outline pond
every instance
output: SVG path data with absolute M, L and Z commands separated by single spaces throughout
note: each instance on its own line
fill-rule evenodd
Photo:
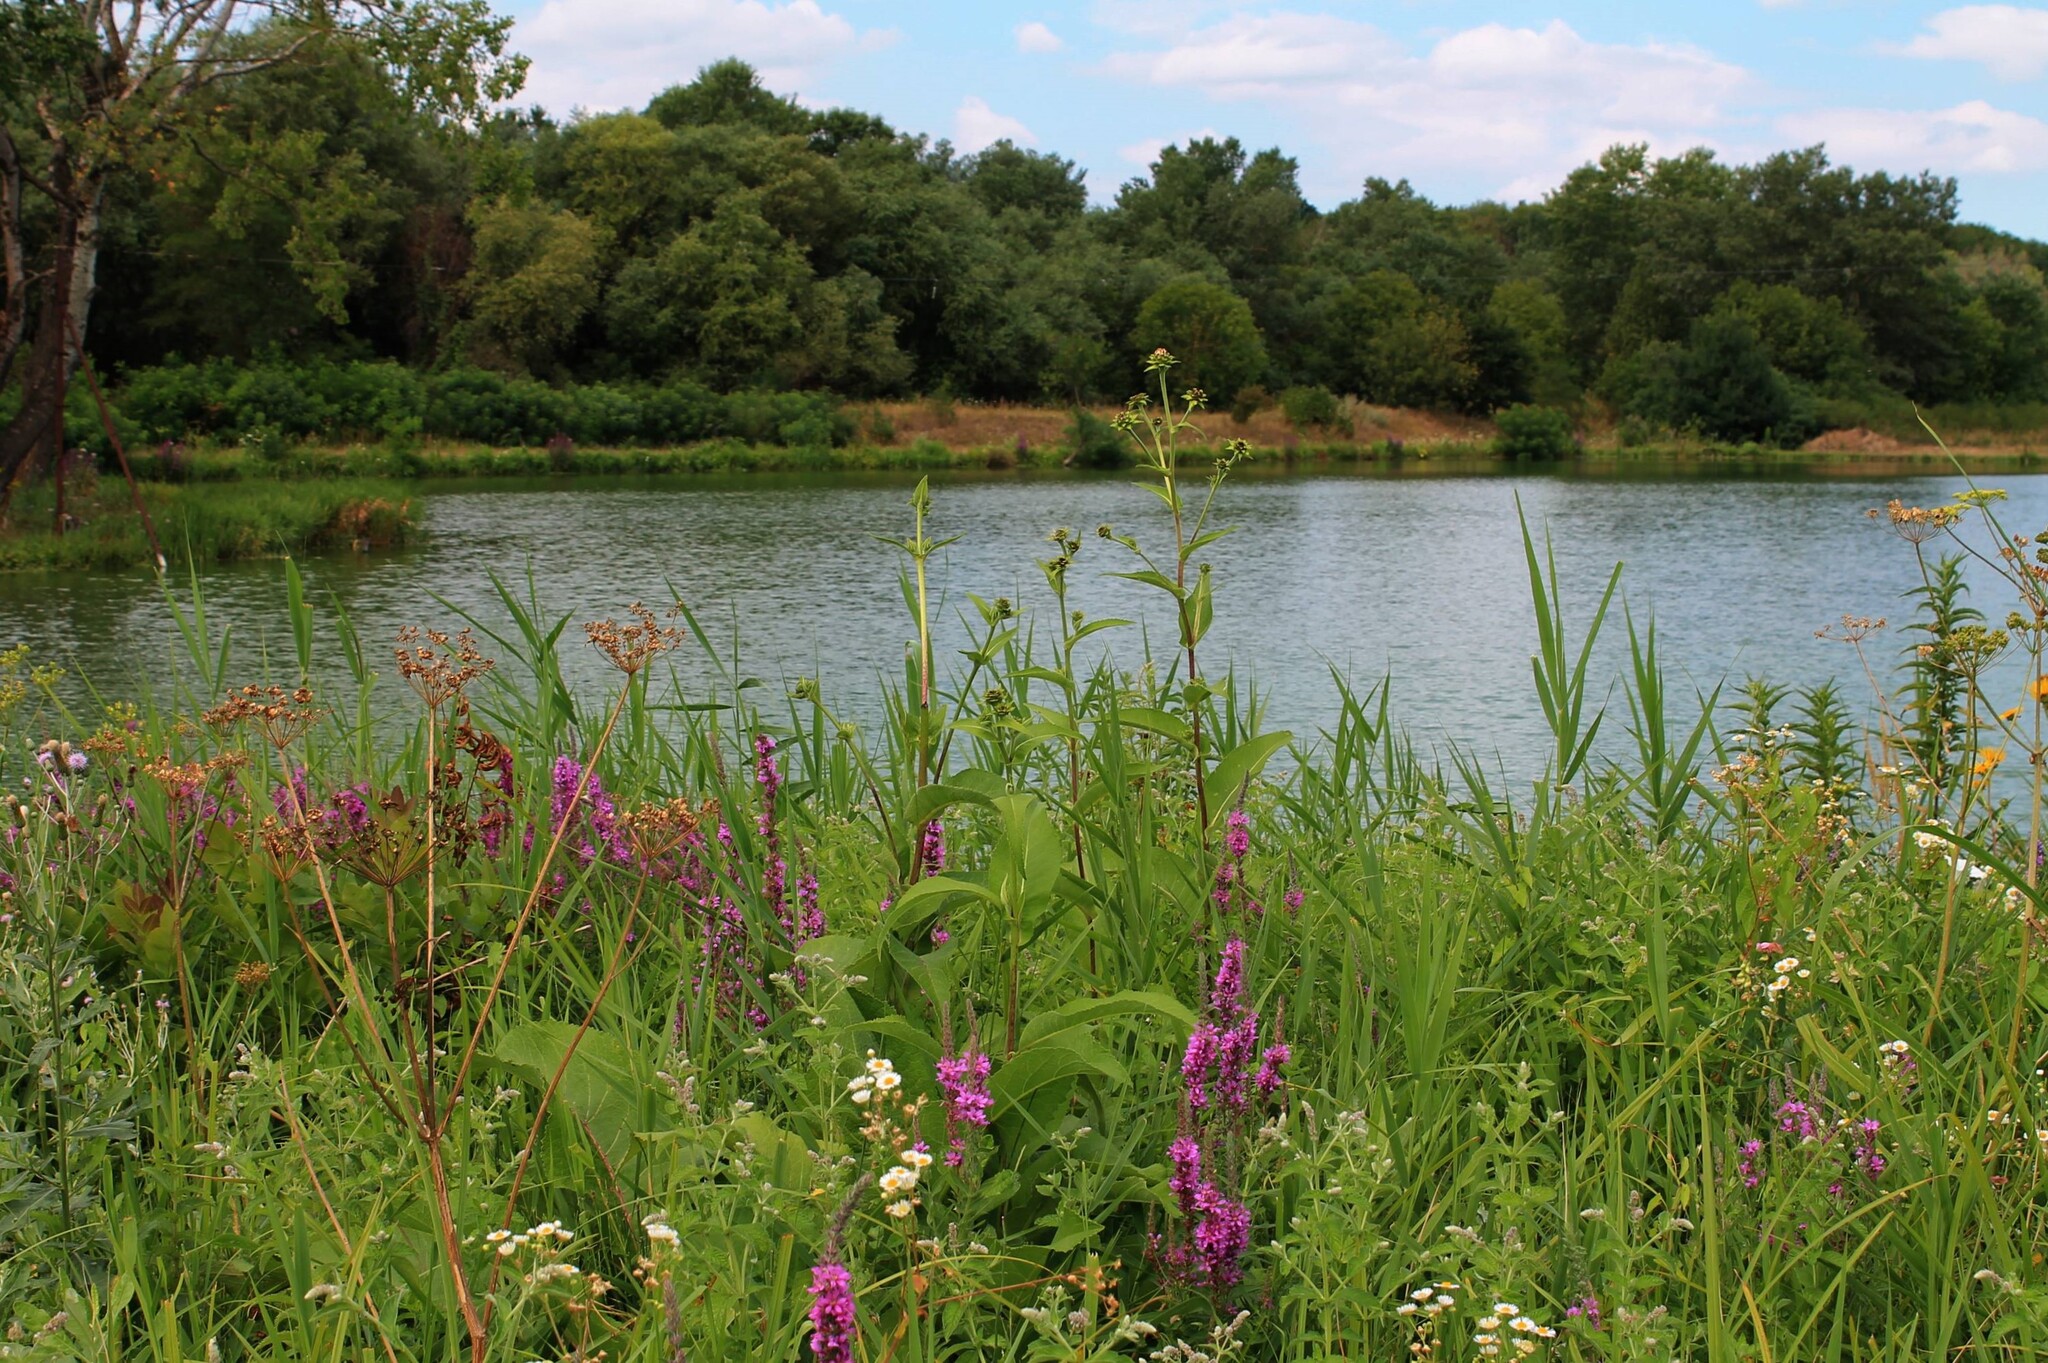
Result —
M 1868 645 L 1881 667 L 1896 661 L 1917 572 L 1911 547 L 1864 513 L 1891 498 L 1938 504 L 1963 485 L 1958 477 L 1634 479 L 1506 474 L 1491 476 L 1297 476 L 1248 478 L 1225 487 L 1215 515 L 1235 532 L 1203 554 L 1216 564 L 1216 625 L 1203 653 L 1212 673 L 1231 665 L 1266 698 L 1270 724 L 1310 735 L 1336 715 L 1332 670 L 1363 686 L 1391 676 L 1395 714 L 1426 748 L 1453 739 L 1518 778 L 1534 772 L 1548 741 L 1529 675 L 1535 636 L 1516 508 L 1553 541 L 1571 627 L 1582 630 L 1614 564 L 1624 563 L 1621 594 L 1596 658 L 1596 697 L 1625 675 L 1624 601 L 1639 627 L 1654 618 L 1675 689 L 1687 696 L 1756 674 L 1800 686 L 1840 677 L 1853 701 L 1870 695 L 1854 651 L 1814 633 L 1845 615 L 1889 616 L 1895 624 Z M 874 538 L 908 534 L 910 477 L 753 475 L 738 479 L 513 487 L 470 484 L 426 493 L 421 541 L 395 552 L 310 558 L 302 566 L 315 602 L 339 601 L 389 674 L 388 642 L 403 624 L 459 626 L 458 610 L 508 629 L 492 574 L 573 622 L 564 646 L 573 684 L 595 690 L 610 678 L 576 626 L 639 600 L 658 605 L 679 597 L 771 699 L 801 675 L 818 677 L 834 710 L 871 724 L 880 677 L 900 677 L 911 627 L 897 586 L 903 555 Z M 1159 594 L 1105 575 L 1139 565 L 1093 532 L 1103 522 L 1157 545 L 1167 530 L 1159 502 L 1129 477 L 935 477 L 933 534 L 958 537 L 932 564 L 941 646 L 953 662 L 972 594 L 1015 598 L 1048 630 L 1050 597 L 1038 567 L 1056 525 L 1080 530 L 1085 546 L 1071 576 L 1073 604 L 1091 616 L 1124 615 L 1141 624 L 1096 638 L 1126 663 L 1171 645 L 1171 619 Z M 174 678 L 193 674 L 171 615 L 147 574 L 0 576 L 0 636 L 66 662 L 108 695 L 164 694 Z M 235 632 L 233 679 L 289 678 L 291 647 L 280 562 L 208 567 L 198 577 L 211 629 Z M 2048 525 L 2048 475 L 2010 474 L 1987 480 L 2012 494 L 2002 513 L 2016 531 Z M 702 699 L 715 673 L 699 654 L 677 666 L 686 699 Z M 347 675 L 331 631 L 320 632 L 315 671 L 329 680 Z M 2002 620 L 2008 602 L 1987 592 L 1980 603 Z M 1617 736 L 1626 711 L 1618 689 L 1611 693 Z

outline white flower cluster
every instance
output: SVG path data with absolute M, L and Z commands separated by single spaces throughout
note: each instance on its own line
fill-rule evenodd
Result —
M 486 1242 L 494 1246 L 498 1255 L 508 1257 L 529 1245 L 551 1247 L 557 1244 L 566 1244 L 574 1238 L 574 1234 L 555 1221 L 544 1221 L 523 1232 L 515 1233 L 503 1228 L 494 1230 L 484 1237 Z
M 888 1214 L 899 1219 L 908 1217 L 914 1209 L 915 1203 L 910 1195 L 915 1189 L 924 1170 L 930 1167 L 934 1158 L 924 1149 L 913 1147 L 899 1152 L 902 1163 L 892 1167 L 879 1179 L 879 1189 L 884 1199 L 893 1199 L 884 1207 Z
M 1457 1283 L 1449 1281 L 1442 1281 L 1429 1286 L 1414 1289 L 1408 1294 L 1409 1300 L 1396 1307 L 1396 1314 L 1403 1316 L 1411 1316 L 1418 1313 L 1433 1318 L 1456 1306 L 1456 1300 L 1452 1293 L 1460 1289 Z
M 879 1058 L 871 1048 L 861 1074 L 848 1082 L 847 1086 L 851 1099 L 857 1104 L 865 1105 L 873 1100 L 877 1094 L 886 1096 L 900 1089 L 902 1081 L 892 1062 L 886 1058 Z
M 1473 1339 L 1482 1357 L 1498 1356 L 1504 1343 L 1518 1355 L 1526 1357 L 1537 1352 L 1541 1341 L 1556 1338 L 1555 1328 L 1541 1325 L 1520 1311 L 1519 1306 L 1511 1302 L 1495 1302 L 1490 1315 L 1479 1318 Z

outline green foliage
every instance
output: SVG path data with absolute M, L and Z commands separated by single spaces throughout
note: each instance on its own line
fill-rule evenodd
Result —
M 1411 279 L 1388 270 L 1376 270 L 1344 291 L 1335 302 L 1328 343 L 1339 385 L 1372 403 L 1454 409 L 1463 406 L 1478 375 L 1469 357 L 1467 330 L 1454 314 L 1428 299 Z
M 844 1268 L 854 1358 L 1129 1358 L 1380 1359 L 1509 1332 L 1555 1357 L 1853 1359 L 2040 1355 L 2048 1346 L 2043 1197 L 2039 913 L 2025 809 L 1986 808 L 1968 754 L 2007 697 L 1983 689 L 1957 569 L 1928 561 L 1897 728 L 1868 765 L 1844 695 L 1753 681 L 1734 702 L 1670 690 L 1654 629 L 1635 619 L 1611 689 L 1602 629 L 1620 574 L 1586 613 L 1539 532 L 1523 537 L 1535 645 L 1527 704 L 1551 733 L 1546 770 L 1509 800 L 1478 756 L 1420 757 L 1381 692 L 1337 691 L 1340 719 L 1310 742 L 1264 728 L 1252 688 L 1190 660 L 1216 619 L 1259 588 L 1234 576 L 1215 489 L 1179 482 L 1187 420 L 1164 357 L 1120 424 L 1159 499 L 1130 524 L 1051 534 L 1041 567 L 1054 611 L 970 596 L 965 648 L 937 655 L 925 564 L 947 544 L 945 495 L 920 486 L 902 523 L 908 659 L 870 732 L 839 713 L 841 679 L 802 679 L 774 708 L 692 613 L 593 622 L 583 634 L 618 671 L 608 692 L 566 681 L 573 624 L 510 583 L 473 621 L 494 660 L 443 634 L 405 640 L 408 687 L 372 686 L 376 652 L 287 562 L 267 639 L 220 635 L 196 592 L 162 598 L 184 652 L 141 679 L 94 679 L 104 710 L 81 715 L 60 670 L 17 649 L 0 654 L 0 741 L 22 755 L 0 928 L 0 1299 L 12 1358 L 446 1358 L 789 1359 L 813 1353 L 812 1301 Z M 1089 662 L 1089 640 L 1126 623 L 1073 612 L 1069 582 L 1108 569 L 1172 607 L 1171 644 L 1131 671 Z M 1898 511 L 1905 557 L 1959 521 Z M 1912 688 L 1947 674 L 1952 692 L 1917 712 Z M 2039 599 L 2024 565 L 2008 565 L 2017 609 Z M 1936 771 L 1913 760 L 1924 735 L 1953 755 Z
M 1493 416 L 1497 431 L 1494 447 L 1497 453 L 1509 458 L 1549 460 L 1569 457 L 1577 451 L 1577 441 L 1570 415 L 1557 409 L 1531 405 L 1518 405 L 1497 411 Z
M 560 432 L 579 443 L 603 446 L 680 445 L 732 436 L 758 443 L 827 447 L 846 443 L 854 433 L 853 421 L 829 398 L 816 393 L 749 391 L 720 394 L 683 379 L 661 384 L 589 384 L 558 387 L 485 369 L 447 369 L 424 377 L 393 363 L 285 363 L 275 360 L 243 365 L 219 359 L 200 365 L 177 363 L 128 375 L 115 397 L 119 418 L 133 433 L 153 443 L 202 437 L 352 439 L 433 437 L 535 447 Z
M 1630 358 L 1610 364 L 1601 384 L 1608 398 L 1626 415 L 1731 441 L 1769 441 L 1793 446 L 1812 436 L 1818 424 L 1811 398 L 1792 384 L 1775 367 L 1753 321 L 1737 311 L 1717 312 L 1694 323 L 1683 346 L 1656 341 Z
M 852 399 L 948 389 L 964 399 L 1080 405 L 1123 395 L 1132 378 L 1113 356 L 1125 341 L 1171 349 L 1220 409 L 1244 386 L 1325 390 L 1372 403 L 1482 414 L 1523 403 L 1581 412 L 1589 379 L 1622 415 L 1736 439 L 1792 440 L 1834 404 L 2048 402 L 2048 248 L 1955 222 L 1954 185 L 1942 179 L 1854 173 L 1812 148 L 1731 166 L 1702 151 L 1658 159 L 1641 147 L 1613 147 L 1540 204 L 1440 207 L 1404 183 L 1369 178 L 1356 198 L 1320 214 L 1304 200 L 1291 158 L 1210 136 L 1168 147 L 1104 209 L 1088 210 L 1084 170 L 1061 156 L 999 142 L 967 157 L 854 110 L 806 110 L 738 60 L 717 61 L 636 111 L 555 119 L 537 108 L 458 127 L 422 114 L 418 83 L 380 62 L 385 36 L 355 29 L 320 39 L 312 58 L 222 81 L 202 126 L 157 147 L 108 200 L 98 299 L 116 321 L 93 341 L 103 365 L 144 371 L 171 357 L 395 358 L 423 372 L 472 365 L 560 384 L 649 382 L 827 391 Z M 1717 318 L 1745 321 L 1785 390 L 1740 356 Z M 8 11 L 27 42 L 62 39 L 55 9 Z M 433 14 L 479 43 L 490 37 L 480 13 L 452 5 Z M 1696 400 L 1684 385 L 1701 375 L 1730 401 Z M 458 71 L 417 72 L 453 96 Z
M 1298 386 L 1282 391 L 1277 403 L 1289 423 L 1297 430 L 1315 429 L 1323 432 L 1350 431 L 1340 400 L 1326 388 Z
M 1071 466 L 1094 469 L 1113 469 L 1126 467 L 1132 463 L 1131 444 L 1112 424 L 1084 410 L 1076 409 L 1067 431 L 1065 463 Z
M 1177 356 L 1185 368 L 1180 380 L 1209 394 L 1212 402 L 1227 405 L 1239 390 L 1263 377 L 1268 356 L 1248 303 L 1224 286 L 1190 275 L 1166 284 L 1149 296 L 1140 309 L 1132 335 L 1134 348 L 1146 352 L 1164 349 Z

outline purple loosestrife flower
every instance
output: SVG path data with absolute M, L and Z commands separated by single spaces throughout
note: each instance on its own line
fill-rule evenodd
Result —
M 1566 1310 L 1565 1314 L 1568 1319 L 1583 1319 L 1591 1329 L 1597 1330 L 1601 1328 L 1602 1316 L 1601 1304 L 1596 1296 L 1588 1294 Z
M 1853 1152 L 1853 1158 L 1856 1165 L 1870 1180 L 1881 1178 L 1889 1163 L 1877 1144 L 1882 1125 L 1874 1119 L 1866 1119 L 1858 1124 L 1856 1128 L 1858 1139 Z
M 992 1066 L 989 1057 L 975 1048 L 971 1043 L 955 1057 L 943 1057 L 936 1063 L 937 1077 L 945 1105 L 948 1145 L 945 1163 L 950 1167 L 961 1167 L 965 1160 L 968 1132 L 988 1126 L 991 1100 L 987 1085 Z
M 1233 860 L 1240 863 L 1245 859 L 1250 849 L 1249 819 L 1242 807 L 1231 811 L 1227 819 L 1226 847 Z
M 1201 1176 L 1202 1155 L 1199 1142 L 1191 1135 L 1182 1134 L 1170 1145 L 1168 1153 L 1173 1172 L 1169 1180 L 1169 1189 L 1175 1193 L 1183 1214 L 1192 1217 L 1196 1210 L 1196 1197 L 1202 1185 Z
M 934 820 L 925 825 L 921 835 L 919 853 L 920 875 L 938 874 L 946 869 L 947 857 L 943 826 L 940 821 Z
M 1263 1053 L 1259 1070 L 1255 1080 L 1255 1087 L 1262 1096 L 1271 1096 L 1283 1086 L 1285 1081 L 1280 1071 L 1291 1061 L 1291 1049 L 1285 1042 L 1276 1042 Z
M 1194 1233 L 1194 1245 L 1201 1257 L 1204 1276 L 1212 1289 L 1229 1289 L 1242 1278 L 1241 1258 L 1250 1241 L 1250 1213 L 1245 1205 L 1224 1195 L 1211 1183 L 1204 1183 L 1196 1194 L 1196 1208 L 1203 1216 Z
M 853 1363 L 853 1346 L 857 1329 L 857 1316 L 850 1273 L 841 1263 L 828 1260 L 814 1265 L 809 1291 L 813 1299 L 809 1314 L 812 1330 L 809 1347 L 819 1363 Z
M 1232 938 L 1225 946 L 1212 989 L 1210 1007 L 1218 1025 L 1230 1025 L 1241 1015 L 1244 990 L 1243 966 L 1245 946 L 1242 938 Z
M 1283 903 L 1290 914 L 1298 913 L 1305 901 L 1305 893 L 1299 885 L 1292 885 L 1283 893 Z
M 1246 1109 L 1248 1100 L 1246 1089 L 1258 1050 L 1257 1026 L 1258 1013 L 1250 1012 L 1244 1014 L 1237 1024 L 1222 1035 L 1218 1051 L 1216 1092 L 1221 1104 L 1239 1113 Z
M 1777 1111 L 1780 1131 L 1796 1135 L 1802 1144 L 1818 1140 L 1818 1126 L 1814 1115 L 1806 1103 L 1796 1100 L 1785 1102 Z
M 774 759 L 777 744 L 772 737 L 765 733 L 756 734 L 754 745 L 756 756 L 756 780 L 762 790 L 764 801 L 772 808 L 776 795 L 782 784 L 782 777 Z
M 1215 1027 L 1203 1022 L 1192 1031 L 1182 1061 L 1182 1075 L 1190 1107 L 1198 1111 L 1207 1107 L 1209 1102 L 1207 1087 L 1208 1076 L 1215 1067 L 1220 1051 L 1220 1035 Z
M 1753 1139 L 1746 1142 L 1740 1147 L 1738 1169 L 1745 1187 L 1754 1188 L 1758 1186 L 1762 1177 L 1760 1155 L 1762 1147 L 1761 1141 Z
M 796 891 L 800 912 L 798 920 L 799 941 L 807 941 L 823 936 L 826 931 L 826 922 L 818 901 L 818 885 L 814 875 L 807 873 L 799 878 Z

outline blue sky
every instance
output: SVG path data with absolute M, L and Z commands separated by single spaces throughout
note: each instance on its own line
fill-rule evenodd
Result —
M 1714 0 L 1692 3 L 1549 0 L 1304 0 L 1278 4 L 1229 4 L 1195 0 L 1064 0 L 1015 5 L 936 0 L 509 0 L 518 47 L 534 60 L 526 97 L 558 112 L 631 108 L 710 61 L 735 54 L 759 66 L 771 86 L 813 105 L 849 104 L 972 150 L 1002 136 L 1078 160 L 1098 201 L 1139 173 L 1157 146 L 1208 132 L 1295 155 L 1307 196 L 1325 207 L 1355 195 L 1367 175 L 1406 179 L 1440 202 L 1541 197 L 1570 169 L 1615 141 L 1646 141 L 1661 153 L 1707 144 L 1734 161 L 1820 141 L 1857 169 L 1931 170 L 1958 178 L 1964 218 L 2048 240 L 2048 6 L 1865 0 Z

